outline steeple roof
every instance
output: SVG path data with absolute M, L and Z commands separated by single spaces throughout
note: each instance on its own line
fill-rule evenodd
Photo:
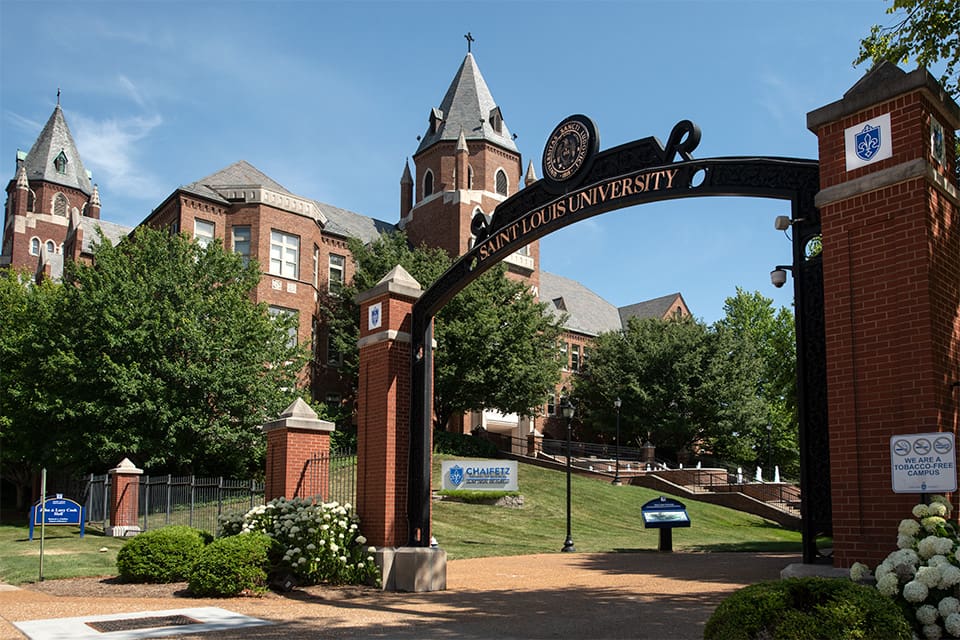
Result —
M 467 141 L 476 140 L 483 140 L 517 153 L 519 152 L 497 106 L 475 61 L 472 53 L 468 53 L 448 89 L 439 108 L 434 108 L 431 112 L 431 122 L 418 147 L 417 154 L 440 141 L 456 141 L 462 128 Z
M 59 104 L 57 104 L 52 114 L 31 149 L 23 160 L 27 177 L 30 181 L 41 180 L 77 189 L 89 196 L 92 192 L 92 186 L 90 178 L 83 164 Z

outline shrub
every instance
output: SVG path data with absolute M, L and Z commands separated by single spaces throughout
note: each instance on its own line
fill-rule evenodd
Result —
M 359 522 L 351 512 L 350 504 L 341 505 L 336 502 L 317 503 L 297 498 L 290 500 L 278 498 L 265 505 L 256 507 L 243 515 L 221 518 L 220 535 L 230 536 L 246 532 L 260 532 L 268 535 L 278 543 L 281 555 L 277 569 L 278 573 L 289 573 L 300 584 L 360 584 L 373 582 L 378 573 L 373 554 L 375 548 L 365 546 L 366 538 L 359 534 Z
M 116 564 L 119 574 L 125 580 L 132 582 L 166 583 L 186 580 L 192 566 L 199 554 L 213 537 L 208 533 L 185 526 L 174 525 L 144 532 L 131 539 L 118 551 Z
M 912 508 L 913 519 L 905 519 L 900 522 L 897 533 L 897 550 L 888 555 L 875 571 L 876 588 L 905 611 L 919 637 L 931 640 L 942 638 L 960 638 L 960 533 L 955 522 L 950 520 L 952 505 L 945 497 L 933 495 L 930 504 L 918 504 Z M 851 569 L 851 578 L 857 581 L 869 577 L 869 568 L 856 562 Z
M 188 588 L 191 593 L 198 596 L 234 596 L 244 593 L 261 593 L 266 591 L 270 572 L 276 561 L 276 542 L 268 536 L 260 533 L 249 533 L 219 539 L 204 548 L 194 565 L 189 577 Z
M 495 458 L 499 454 L 495 445 L 489 441 L 481 437 L 471 435 L 461 434 L 435 429 L 433 435 L 433 448 L 435 453 L 472 458 Z
M 704 640 L 911 640 L 912 634 L 909 625 L 899 608 L 872 588 L 843 579 L 811 577 L 807 578 L 794 578 L 752 585 L 735 592 L 721 603 L 707 622 L 704 632 Z

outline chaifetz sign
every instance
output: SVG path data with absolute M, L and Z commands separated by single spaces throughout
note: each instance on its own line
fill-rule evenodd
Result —
M 957 489 L 957 477 L 954 434 L 947 432 L 891 436 L 890 442 L 892 485 L 895 493 L 931 493 L 952 492 Z
M 444 460 L 442 464 L 442 490 L 504 491 L 518 491 L 517 473 L 518 467 L 517 461 L 490 460 Z

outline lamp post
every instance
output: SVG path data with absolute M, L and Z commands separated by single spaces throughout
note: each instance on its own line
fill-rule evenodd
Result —
M 568 398 L 564 397 L 561 404 L 561 412 L 567 423 L 567 445 L 566 468 L 566 538 L 561 552 L 576 552 L 571 533 L 571 425 L 575 410 L 573 405 Z
M 611 484 L 619 487 L 622 483 L 619 475 L 620 465 L 619 445 L 620 441 L 620 411 L 622 402 L 619 396 L 614 401 L 614 405 L 616 409 L 616 449 L 615 475 Z

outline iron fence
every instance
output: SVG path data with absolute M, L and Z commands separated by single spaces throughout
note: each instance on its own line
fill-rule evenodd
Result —
M 334 502 L 356 505 L 357 464 L 357 455 L 355 451 L 345 451 L 313 456 L 308 460 L 294 496 L 302 498 L 313 498 L 323 502 Z

